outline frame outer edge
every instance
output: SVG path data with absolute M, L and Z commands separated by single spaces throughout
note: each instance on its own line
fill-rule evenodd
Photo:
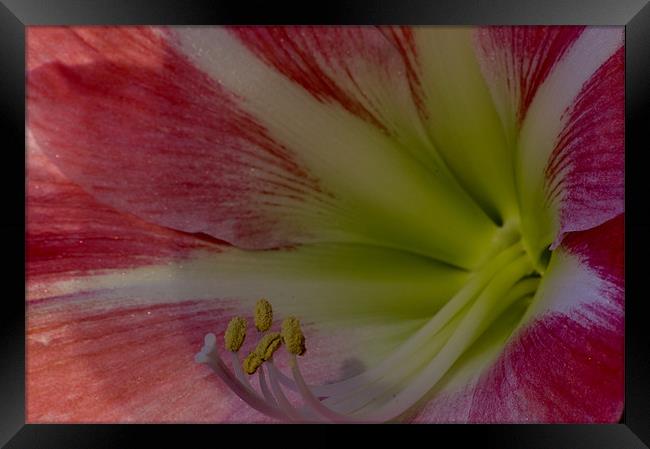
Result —
M 647 203 L 647 152 L 649 143 L 648 134 L 650 127 L 650 64 L 648 45 L 650 38 L 650 2 L 645 5 L 626 25 L 626 44 L 625 66 L 626 88 L 626 162 L 630 161 L 629 156 L 633 154 L 639 159 L 645 152 L 646 158 L 640 160 L 646 163 L 626 163 L 626 271 L 625 287 L 626 291 L 626 316 L 625 354 L 626 366 L 625 425 L 647 445 L 650 445 L 650 384 L 650 357 L 648 351 L 650 344 L 650 336 L 647 326 L 647 316 L 643 303 L 647 303 L 647 295 L 642 281 L 647 278 L 647 257 L 643 257 L 650 251 L 650 220 L 647 209 L 639 206 L 639 200 Z
M 647 122 L 649 85 L 645 80 L 650 79 L 649 67 L 642 67 L 632 75 L 633 68 L 648 55 L 646 47 L 650 39 L 650 6 L 646 0 L 624 0 L 620 11 L 603 8 L 604 0 L 593 0 L 589 9 L 586 2 L 568 4 L 576 10 L 572 12 L 561 7 L 565 2 L 550 0 L 546 6 L 553 13 L 534 16 L 531 11 L 533 2 L 517 2 L 521 9 L 517 11 L 507 11 L 507 6 L 515 2 L 505 0 L 495 0 L 497 7 L 505 16 L 497 22 L 490 14 L 477 21 L 478 13 L 465 11 L 465 20 L 476 24 L 553 23 L 625 24 L 627 36 L 632 45 L 626 50 L 626 101 L 626 115 L 646 113 L 643 119 Z M 103 23 L 95 20 L 107 8 L 91 11 L 98 3 L 90 0 L 85 4 L 73 4 L 78 9 L 73 14 L 70 9 L 74 2 L 56 2 L 64 6 L 54 11 L 41 0 L 4 0 L 0 7 L 0 30 L 4 38 L 0 53 L 3 63 L 0 67 L 0 99 L 6 107 L 8 118 L 16 108 L 16 116 L 24 116 L 24 53 L 16 54 L 16 49 L 24 48 L 25 24 L 86 23 Z M 4 445 L 7 440 L 18 431 L 10 446 L 15 447 L 12 443 L 34 433 L 43 435 L 35 425 L 24 426 L 25 420 L 24 397 L 19 397 L 24 391 L 24 370 L 21 379 L 15 379 L 15 373 L 7 372 L 24 363 L 24 324 L 23 315 L 18 317 L 19 324 L 12 323 L 2 326 L 0 352 L 3 362 L 0 374 L 2 392 L 0 404 L 0 445 Z M 625 424 L 612 429 L 612 436 L 617 435 L 627 442 L 626 449 L 645 447 L 640 441 L 650 442 L 650 430 L 647 425 L 649 418 L 650 404 L 639 404 L 635 398 L 649 399 L 647 382 L 650 366 L 646 352 L 650 345 L 648 337 L 629 333 L 629 325 L 626 329 L 626 371 L 635 373 L 635 384 L 627 375 Z M 413 17 L 394 11 L 395 23 L 401 23 L 427 21 L 447 10 L 449 17 L 440 19 L 438 23 L 462 23 L 456 8 L 434 8 L 414 21 Z M 104 17 L 104 22 L 147 23 L 140 19 L 148 15 L 142 12 L 143 1 L 131 0 L 137 4 L 135 15 L 129 16 L 129 9 L 124 2 Z M 163 23 L 160 18 L 170 18 L 169 22 L 194 23 L 183 16 L 171 18 L 168 2 L 160 0 L 165 6 L 150 23 Z M 389 23 L 388 16 L 365 15 L 365 19 L 359 20 L 359 10 L 352 10 L 349 17 L 359 23 L 369 20 L 380 23 Z M 630 237 L 643 230 L 650 234 L 650 223 L 643 223 L 625 234 Z M 8 129 L 20 129 L 18 139 L 24 140 L 24 124 L 16 124 L 4 118 L 11 125 Z M 643 128 L 648 129 L 648 123 L 628 123 L 626 119 L 626 131 Z M 0 226 L 14 231 L 19 228 L 24 236 L 24 225 L 11 222 Z M 222 20 L 241 20 L 241 16 L 224 10 Z M 71 431 L 81 426 L 56 426 L 62 431 L 66 428 Z M 601 10 L 590 20 L 588 14 L 594 10 Z M 203 21 L 214 20 L 214 16 L 204 16 Z M 24 247 L 20 246 L 20 257 L 24 259 Z M 634 357 L 646 357 L 646 360 L 634 360 Z M 566 10 L 569 20 L 561 17 Z M 466 9 L 470 2 L 460 2 Z M 8 280 L 15 273 L 6 273 Z M 427 4 L 418 1 L 416 7 Z M 199 23 L 197 13 L 193 22 Z M 333 16 L 325 14 L 325 21 Z M 9 318 L 1 318 L 3 324 Z M 608 13 L 610 21 L 604 20 Z M 631 145 L 627 142 L 627 152 Z M 24 291 L 24 283 L 19 288 Z
M 647 0 L 546 0 L 542 2 L 538 0 L 421 0 L 395 1 L 375 0 L 363 4 L 343 1 L 320 2 L 317 9 L 308 2 L 292 5 L 289 15 L 274 2 L 259 0 L 247 0 L 243 2 L 200 0 L 181 2 L 177 0 L 158 0 L 154 3 L 147 0 L 1 0 L 25 25 L 100 24 L 119 23 L 125 25 L 189 25 L 235 23 L 262 24 L 369 24 L 430 24 L 432 17 L 437 24 L 444 25 L 470 24 L 475 25 L 553 24 L 558 25 L 586 24 L 595 25 L 625 25 L 645 4 Z
M 16 150 L 13 145 L 6 142 L 24 142 L 25 138 L 24 126 L 25 94 L 24 69 L 25 65 L 25 26 L 5 5 L 0 4 L 0 33 L 2 37 L 0 44 L 0 105 L 3 134 L 2 180 L 5 193 L 2 200 L 3 215 L 0 221 L 0 236 L 15 236 L 3 239 L 3 254 L 5 261 L 3 268 L 3 304 L 0 316 L 0 414 L 0 445 L 4 444 L 25 424 L 25 364 L 24 241 L 19 235 L 25 236 L 24 206 L 25 174 L 24 156 L 11 150 Z

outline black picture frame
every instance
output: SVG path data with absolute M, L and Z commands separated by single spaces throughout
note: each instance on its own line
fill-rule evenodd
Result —
M 25 218 L 25 153 L 25 27 L 33 25 L 102 24 L 170 24 L 183 25 L 240 23 L 253 24 L 465 24 L 469 25 L 562 24 L 624 25 L 626 33 L 626 383 L 625 412 L 619 425 L 469 425 L 411 426 L 407 430 L 434 444 L 445 439 L 459 446 L 468 439 L 481 441 L 482 447 L 509 448 L 633 449 L 647 448 L 650 443 L 650 329 L 645 322 L 649 316 L 648 297 L 643 293 L 644 272 L 648 265 L 644 257 L 650 249 L 650 225 L 645 168 L 649 166 L 650 94 L 650 7 L 647 0 L 589 0 L 577 1 L 555 0 L 457 0 L 448 2 L 425 0 L 364 3 L 324 2 L 315 6 L 309 2 L 283 9 L 273 2 L 237 2 L 149 0 L 3 0 L 0 4 L 0 102 L 5 132 L 3 146 L 4 217 L 0 222 L 0 230 L 5 238 L 5 268 L 3 272 L 4 304 L 0 318 L 0 444 L 8 448 L 126 447 L 142 442 L 164 441 L 192 441 L 192 446 L 199 446 L 202 440 L 213 447 L 228 426 L 100 425 L 47 425 L 25 424 L 25 308 L 24 304 Z M 327 432 L 312 433 L 325 443 L 338 441 L 338 429 L 328 428 Z M 387 435 L 405 426 L 381 426 L 372 430 L 375 436 Z M 275 426 L 273 430 L 265 429 L 265 439 L 284 426 Z

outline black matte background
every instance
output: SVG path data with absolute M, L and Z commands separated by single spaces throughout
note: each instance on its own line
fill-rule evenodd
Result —
M 225 437 L 235 438 L 240 444 L 255 445 L 274 440 L 286 445 L 318 443 L 332 445 L 351 443 L 342 432 L 360 429 L 382 439 L 399 436 L 401 444 L 446 448 L 477 444 L 483 448 L 554 449 L 639 449 L 650 443 L 650 328 L 648 324 L 650 295 L 644 291 L 644 281 L 650 280 L 645 272 L 650 266 L 650 173 L 646 172 L 650 159 L 650 9 L 647 0 L 415 0 L 360 2 L 346 1 L 308 2 L 282 7 L 272 1 L 103 0 L 0 0 L 0 122 L 4 131 L 0 155 L 2 184 L 0 234 L 3 238 L 2 307 L 0 314 L 0 444 L 8 448 L 113 448 L 149 446 L 163 444 L 209 447 L 223 446 Z M 24 26 L 44 24 L 173 24 L 180 25 L 230 23 L 257 24 L 521 24 L 565 24 L 626 25 L 626 409 L 622 425 L 528 425 L 350 426 L 324 427 L 249 426 L 244 429 L 236 426 L 178 425 L 24 425 L 24 194 L 25 190 L 24 131 Z M 292 437 L 280 435 L 290 429 Z

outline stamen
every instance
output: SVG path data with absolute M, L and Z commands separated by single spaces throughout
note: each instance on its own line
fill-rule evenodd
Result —
M 253 351 L 246 356 L 242 363 L 242 366 L 245 372 L 250 375 L 254 374 L 261 365 L 263 364 L 264 360 L 260 357 L 256 351 Z
M 285 396 L 279 384 L 275 375 L 276 369 L 271 359 L 269 373 L 269 379 L 274 393 L 277 399 L 280 409 L 294 421 L 302 422 L 307 421 L 307 417 L 294 407 Z
M 273 319 L 273 313 L 271 305 L 266 299 L 260 299 L 255 306 L 254 320 L 256 329 L 261 332 L 265 332 L 271 327 Z
M 251 391 L 234 377 L 225 364 L 218 355 L 216 348 L 216 336 L 213 334 L 207 334 L 204 339 L 204 345 L 199 353 L 196 354 L 195 359 L 198 363 L 204 363 L 211 367 L 212 369 L 228 386 L 232 390 L 243 400 L 255 409 L 271 417 L 278 419 L 283 419 L 287 417 L 282 411 L 266 402 L 256 394 Z
M 323 404 L 312 392 L 307 385 L 299 369 L 297 360 L 295 354 L 292 354 L 290 360 L 293 375 L 300 392 L 305 402 L 317 412 L 329 420 L 336 423 L 342 423 L 350 420 L 347 416 L 337 413 Z
M 239 396 L 256 409 L 276 418 L 296 421 L 371 422 L 394 420 L 403 415 L 428 393 L 498 317 L 515 302 L 534 294 L 539 284 L 539 278 L 527 276 L 533 271 L 533 267 L 521 244 L 516 243 L 496 257 L 480 271 L 423 326 L 383 362 L 361 374 L 333 384 L 314 386 L 307 385 L 299 368 L 297 356 L 305 354 L 305 339 L 298 318 L 291 316 L 282 321 L 281 332 L 270 332 L 260 338 L 254 350 L 240 364 L 237 352 L 244 341 L 246 321 L 239 317 L 232 320 L 226 332 L 226 349 L 233 352 L 233 364 L 237 379 L 228 371 L 214 349 L 214 334 L 206 335 L 206 347 L 197 355 L 196 360 L 208 364 Z M 269 330 L 273 319 L 271 305 L 265 300 L 259 300 L 255 310 L 255 325 L 259 329 Z M 273 363 L 273 355 L 283 343 L 290 355 L 289 360 L 293 379 L 281 372 Z M 300 410 L 288 400 L 280 384 L 299 392 L 305 405 Z M 252 387 L 242 369 L 249 375 L 257 373 L 263 399 Z
M 415 374 L 424 369 L 423 362 L 433 360 L 450 341 L 450 337 L 456 333 L 461 332 L 456 330 L 463 319 L 468 315 L 472 308 L 468 307 L 463 312 L 459 314 L 444 327 L 442 331 L 422 348 L 423 352 L 417 359 L 406 366 L 387 371 L 380 381 L 368 385 L 347 395 L 332 396 L 323 402 L 340 413 L 351 413 L 358 412 L 364 405 L 368 410 L 374 405 L 380 404 L 400 392 L 406 384 L 412 381 Z M 528 278 L 517 282 L 508 292 L 505 296 L 500 298 L 494 308 L 484 319 L 483 327 L 485 328 L 499 316 L 505 309 L 518 300 L 528 297 L 535 292 L 539 283 L 539 278 Z M 476 335 L 481 333 L 480 327 Z
M 240 349 L 244 342 L 246 335 L 247 321 L 241 317 L 234 317 L 228 324 L 224 337 L 225 345 L 226 349 L 232 352 L 236 352 Z
M 284 320 L 281 326 L 282 329 L 281 334 L 288 351 L 292 354 L 297 355 L 302 355 L 306 352 L 305 343 L 305 339 L 300 327 L 300 323 L 298 319 L 292 316 Z
M 282 342 L 281 336 L 278 332 L 274 332 L 266 335 L 260 340 L 254 352 L 264 361 L 266 361 L 270 359 L 275 351 L 279 348 Z
M 242 384 L 246 386 L 249 390 L 254 391 L 248 377 L 244 373 L 242 369 L 242 363 L 238 354 L 239 353 L 231 352 L 232 360 L 232 366 L 236 376 Z
M 265 370 L 263 366 L 259 371 L 258 375 L 260 388 L 262 392 L 264 397 L 267 401 L 277 407 L 277 403 L 267 384 L 265 376 Z
M 345 394 L 372 383 L 381 378 L 383 374 L 398 367 L 406 366 L 409 360 L 413 358 L 427 342 L 434 335 L 480 293 L 495 275 L 508 264 L 523 254 L 523 247 L 521 243 L 516 243 L 498 256 L 469 282 L 436 313 L 429 322 L 420 329 L 395 351 L 380 363 L 374 367 L 362 373 L 339 382 L 323 385 L 311 390 L 318 396 L 327 396 Z
M 243 368 L 246 373 L 250 375 L 254 374 L 263 363 L 271 358 L 273 354 L 280 346 L 282 341 L 279 333 L 275 332 L 266 335 L 260 340 L 255 349 L 255 350 L 247 355 L 243 362 Z
M 387 370 L 379 374 L 375 380 L 349 393 L 333 395 L 323 402 L 340 413 L 354 413 L 372 401 L 382 397 L 390 391 L 394 390 L 399 391 L 402 385 L 419 370 L 423 369 L 425 364 L 442 349 L 458 326 L 469 307 L 467 307 L 446 324 L 420 348 L 420 352 L 409 360 L 405 360 L 403 364 Z

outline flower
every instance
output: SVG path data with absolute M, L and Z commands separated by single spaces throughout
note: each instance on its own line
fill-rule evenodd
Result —
M 34 28 L 28 30 L 27 365 L 27 414 L 30 422 L 333 420 L 337 421 L 494 422 L 617 422 L 623 403 L 623 37 L 621 28 L 549 27 L 428 28 L 356 27 Z M 255 351 L 252 309 L 259 299 L 256 326 L 269 332 Z M 240 368 L 239 354 L 249 354 L 246 367 L 261 385 L 256 392 Z M 227 329 L 233 364 L 216 342 Z

